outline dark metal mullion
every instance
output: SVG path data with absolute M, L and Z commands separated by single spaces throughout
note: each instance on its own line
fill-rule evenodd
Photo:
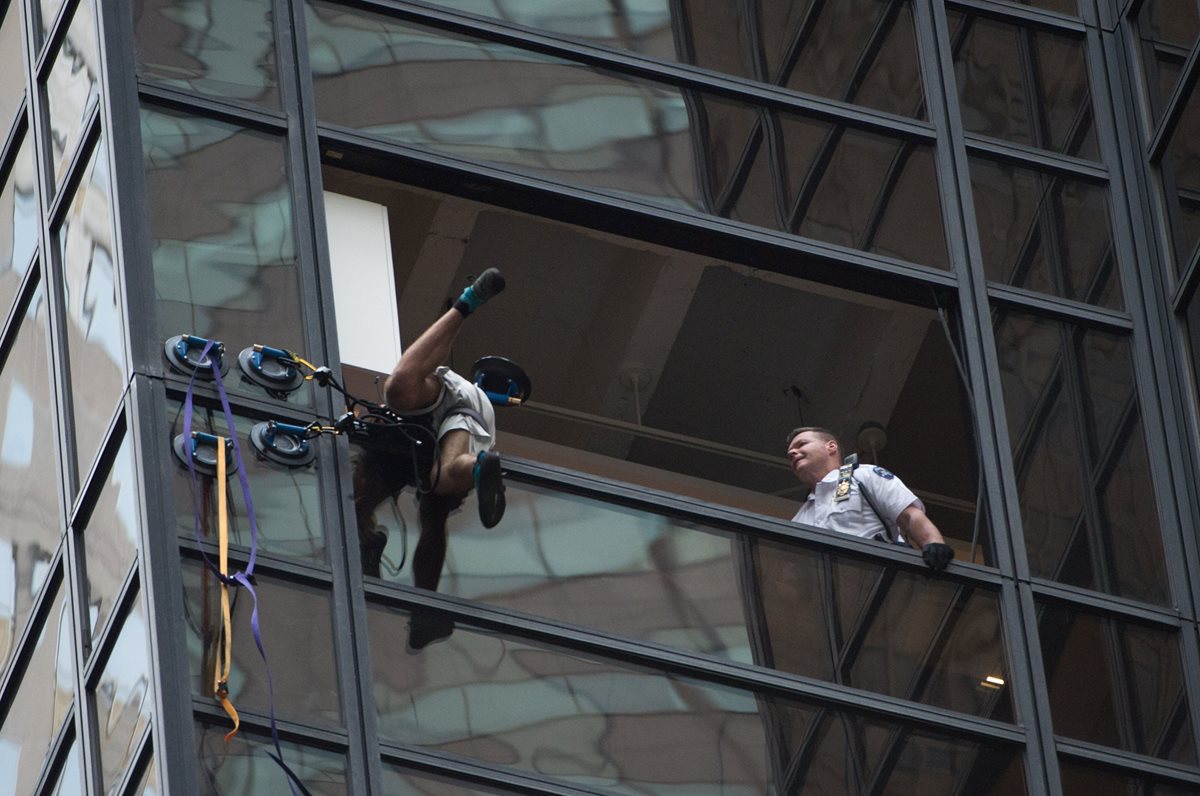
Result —
M 18 142 L 22 142 L 28 128 L 27 113 L 27 97 L 23 94 L 20 99 L 8 130 L 4 131 L 4 136 L 0 140 L 0 186 L 9 177 L 18 152 Z
M 801 221 L 807 214 L 810 205 L 821 184 L 847 128 L 835 123 L 826 134 L 803 179 L 795 200 L 788 214 L 788 231 L 798 230 Z M 888 7 L 881 11 L 852 73 L 844 101 L 853 103 L 859 85 L 874 64 L 882 40 L 891 30 L 897 11 L 897 4 L 902 0 L 890 0 Z
M 1012 672 L 1012 692 L 1015 716 L 1025 729 L 1025 784 L 1031 792 L 1061 793 L 1047 691 L 1040 677 L 1041 658 L 1034 606 L 1028 590 L 1017 578 L 1029 577 L 1021 521 L 1021 508 L 1011 456 L 1012 447 L 1002 401 L 1002 386 L 970 176 L 970 166 L 960 109 L 946 6 L 932 0 L 917 0 L 913 4 L 922 70 L 930 87 L 927 93 L 930 119 L 942 132 L 934 149 L 952 262 L 957 263 L 958 289 L 964 335 L 966 365 L 973 405 L 974 427 L 980 453 L 980 465 L 987 494 L 983 503 L 990 515 L 999 568 L 1007 577 L 1001 581 L 1000 604 L 1008 662 Z
M 1183 314 L 1187 308 L 1186 304 L 1192 300 L 1200 283 L 1200 246 L 1197 246 L 1183 270 L 1175 291 L 1170 300 L 1172 311 L 1176 314 Z
M 769 77 L 769 82 L 779 85 L 784 85 L 791 75 L 801 55 L 824 8 L 825 0 L 811 0 L 791 39 L 786 48 L 780 62 L 777 74 Z
M 1129 334 L 1134 328 L 1132 317 L 1129 313 L 1088 304 L 1084 302 L 993 282 L 988 285 L 987 292 L 994 306 L 1027 314 L 1070 323 L 1110 333 Z
M 63 585 L 62 570 L 65 565 L 65 545 L 59 544 L 49 564 L 47 576 L 32 603 L 25 626 L 19 636 L 13 640 L 10 658 L 0 672 L 0 725 L 5 721 L 17 691 L 16 687 L 28 666 L 38 641 L 38 637 L 48 618 L 53 605 L 54 596 Z
M 691 149 L 691 157 L 696 175 L 701 199 L 705 212 L 718 213 L 720 188 L 713 184 L 713 170 L 709 168 L 710 132 L 707 109 L 700 93 L 690 90 L 680 90 L 680 96 L 688 110 L 688 115 L 692 123 L 692 135 L 694 143 Z
M 1152 163 L 1158 161 L 1163 155 L 1183 115 L 1184 110 L 1188 107 L 1191 93 L 1200 75 L 1200 37 L 1193 44 L 1175 87 L 1167 102 L 1159 123 L 1148 143 L 1146 151 L 1146 160 Z
M 59 791 L 60 782 L 70 750 L 77 737 L 75 729 L 74 714 L 73 709 L 68 712 L 68 717 L 57 730 L 47 751 L 45 764 L 32 791 L 36 796 L 50 796 Z M 77 696 L 73 702 L 79 701 Z
M 892 198 L 915 147 L 911 142 L 900 142 L 899 147 L 889 166 L 864 230 L 863 237 L 859 248 L 867 250 L 872 248 L 876 236 L 884 220 Z
M 1034 33 L 1028 27 L 1016 25 L 1017 47 L 1021 79 L 1024 89 L 1031 129 L 1031 140 L 1034 146 L 1044 149 L 1053 149 L 1049 144 L 1043 98 L 1044 93 L 1041 84 L 1034 42 Z
M 524 796 L 601 796 L 612 791 L 591 790 L 581 785 L 557 781 L 536 773 L 520 771 L 514 768 L 494 766 L 484 762 L 423 747 L 399 747 L 389 743 L 381 743 L 380 752 L 387 762 L 423 773 L 451 777 L 458 781 L 465 781 L 488 788 L 489 793 L 495 788 L 502 788 L 504 794 L 515 793 Z
M 1159 734 L 1154 738 L 1148 738 L 1150 754 L 1157 758 L 1166 759 L 1172 743 L 1183 732 L 1191 732 L 1190 721 L 1190 708 L 1188 703 L 1186 683 L 1180 682 L 1180 692 L 1170 710 L 1168 718 Z M 1186 671 L 1181 679 L 1187 679 Z
M 813 712 L 782 777 L 779 781 L 778 794 L 796 794 L 800 778 L 806 775 L 815 755 L 820 739 L 820 732 L 828 721 L 840 721 L 844 724 L 846 719 L 829 708 L 821 707 Z
M 738 161 L 729 179 L 715 199 L 712 211 L 717 216 L 728 217 L 739 199 L 751 172 L 765 144 L 765 135 L 766 123 L 763 116 L 768 112 L 760 108 L 756 113 L 756 118 Z
M 996 2 L 996 0 L 948 0 L 947 5 L 955 10 L 967 9 L 995 19 L 1013 24 L 1031 25 L 1056 33 L 1083 32 L 1086 22 L 1074 17 L 1032 6 L 1015 5 L 1010 2 Z
M 274 22 L 281 100 L 287 114 L 288 126 L 285 138 L 289 193 L 292 203 L 292 231 L 295 238 L 303 338 L 310 351 L 325 356 L 330 349 L 326 338 L 337 338 L 333 326 L 325 324 L 324 305 L 332 303 L 332 292 L 320 289 L 320 247 L 327 244 L 318 230 L 324 204 L 320 162 L 315 124 L 316 104 L 311 94 L 311 67 L 307 59 L 308 47 L 304 5 L 298 2 L 275 2 Z M 339 469 L 332 464 L 333 441 L 320 447 L 317 468 L 318 530 L 323 532 L 328 565 L 333 575 L 332 586 L 321 589 L 329 604 L 336 686 L 344 726 L 355 730 L 348 736 L 347 784 L 352 792 L 378 790 L 376 745 L 363 732 L 365 714 L 375 712 L 362 689 L 371 678 L 360 675 L 361 658 L 354 642 L 359 635 L 355 608 L 360 599 L 349 573 L 362 567 L 356 555 L 351 554 L 353 536 L 343 532 L 341 505 L 344 489 Z M 335 397 L 328 389 L 324 396 L 315 395 L 309 412 L 328 407 L 336 418 Z M 348 626 L 351 632 L 338 632 Z
M 1122 753 L 1100 745 L 1063 736 L 1056 736 L 1056 750 L 1065 758 L 1088 765 L 1097 765 L 1110 769 L 1114 769 L 1127 776 L 1149 777 L 1166 780 L 1171 785 L 1184 788 L 1185 792 L 1200 792 L 1200 774 L 1194 766 L 1179 764 L 1136 753 Z
M 848 684 L 850 671 L 865 641 L 865 638 L 887 597 L 895 578 L 895 570 L 882 567 L 867 597 L 861 607 L 849 635 L 844 637 L 840 647 L 830 647 L 835 656 L 835 682 Z

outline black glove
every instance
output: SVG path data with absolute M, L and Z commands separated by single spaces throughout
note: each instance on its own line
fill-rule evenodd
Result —
M 931 571 L 940 571 L 945 569 L 949 563 L 955 556 L 955 552 L 953 548 L 943 543 L 929 543 L 922 548 L 922 558 Z

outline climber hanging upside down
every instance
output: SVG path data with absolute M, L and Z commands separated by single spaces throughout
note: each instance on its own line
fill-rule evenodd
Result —
M 446 553 L 446 521 L 450 512 L 459 507 L 472 488 L 476 489 L 482 525 L 490 529 L 501 520 L 505 507 L 500 456 L 493 451 L 496 436 L 495 413 L 486 391 L 443 365 L 467 317 L 506 287 L 499 269 L 490 268 L 478 276 L 451 307 L 406 349 L 385 382 L 385 405 L 398 416 L 427 424 L 437 438 L 437 454 L 419 479 L 429 487 L 419 499 L 420 537 L 413 555 L 413 582 L 418 587 L 436 591 Z M 360 457 L 355 466 L 355 500 L 364 574 L 378 576 L 388 532 L 373 522 L 374 511 L 384 499 L 397 496 L 407 480 L 393 477 L 389 470 L 405 465 L 404 454 L 373 453 Z M 413 650 L 451 634 L 453 622 L 439 616 L 414 614 L 408 643 Z

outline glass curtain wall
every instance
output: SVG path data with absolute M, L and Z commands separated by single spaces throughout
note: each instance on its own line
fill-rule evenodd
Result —
M 170 786 L 242 794 L 287 788 L 276 754 L 311 792 L 1039 792 L 1111 787 L 1186 792 L 1200 786 L 1194 723 L 1200 674 L 1187 552 L 1165 446 L 1144 284 L 1135 258 L 1112 100 L 1134 92 L 1174 310 L 1193 335 L 1198 266 L 1189 211 L 1196 26 L 1184 3 L 1134 2 L 1110 35 L 1091 0 L 989 3 L 912 0 L 790 3 L 244 0 L 141 0 L 123 8 L 64 0 L 0 4 L 0 59 L 19 42 L 21 81 L 0 77 L 0 412 L 6 412 L 0 483 L 25 497 L 9 529 L 7 634 L 0 639 L 0 734 L 15 750 L 18 790 L 141 793 Z M 319 378 L 274 391 L 242 375 L 238 358 L 263 344 L 325 366 L 347 392 L 375 402 L 390 364 L 350 359 L 349 313 L 331 306 L 340 284 L 365 280 L 395 308 L 378 330 L 404 350 L 478 271 L 495 264 L 510 276 L 510 289 L 468 323 L 449 363 L 463 373 L 482 354 L 509 355 L 534 377 L 530 403 L 499 414 L 510 506 L 499 527 L 483 529 L 472 497 L 453 516 L 437 592 L 414 585 L 422 512 L 399 474 L 411 450 L 331 434 L 347 402 Z M 782 457 L 789 427 L 827 424 L 871 466 L 895 469 L 921 498 L 958 554 L 947 574 L 929 576 L 916 553 L 788 522 L 803 496 Z M 339 263 L 332 195 L 371 209 L 385 258 Z M 239 446 L 227 484 L 189 474 L 173 450 L 184 425 Z M 223 342 L 224 387 L 170 368 L 163 344 L 179 334 Z M 302 427 L 315 459 L 293 467 L 255 453 L 270 421 Z M 242 729 L 232 742 L 215 675 L 226 652 Z M 224 646 L 222 581 L 213 568 L 223 554 L 255 587 L 233 589 Z M 47 725 L 14 729 L 13 710 L 38 703 Z M 187 751 L 155 747 L 156 729 L 169 719 Z M 108 97 L 106 69 L 118 69 L 137 97 Z M 1137 73 L 1119 87 L 1118 46 L 1133 54 Z M 154 704 L 179 705 L 185 715 L 154 718 Z

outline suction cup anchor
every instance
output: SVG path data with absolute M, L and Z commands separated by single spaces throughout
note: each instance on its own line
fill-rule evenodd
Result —
M 192 440 L 185 440 L 184 435 L 180 434 L 175 437 L 172 445 L 175 456 L 186 469 L 190 455 L 195 472 L 215 478 L 217 471 L 217 436 L 204 432 L 192 432 Z M 225 449 L 226 459 L 226 475 L 231 475 L 237 471 L 237 465 L 232 453 L 232 445 L 227 444 Z
M 316 450 L 305 437 L 309 430 L 305 427 L 271 420 L 255 424 L 250 430 L 250 441 L 260 456 L 270 462 L 291 468 L 306 467 L 315 459 Z
M 491 402 L 498 406 L 517 406 L 526 401 L 531 393 L 531 381 L 523 369 L 507 358 L 498 356 L 485 356 L 476 361 L 472 367 L 472 378 L 477 387 L 483 390 Z
M 285 350 L 259 344 L 256 344 L 241 351 L 238 356 L 238 365 L 245 379 L 273 394 L 283 395 L 294 391 L 303 384 L 304 378 L 292 358 L 291 353 Z
M 186 376 L 195 374 L 198 379 L 213 379 L 212 364 L 214 358 L 222 376 L 229 370 L 224 361 L 224 344 L 218 341 L 212 341 L 212 345 L 207 356 L 202 357 L 203 349 L 211 342 L 205 338 L 187 334 L 170 337 L 164 344 L 164 354 L 168 363 L 173 370 Z

